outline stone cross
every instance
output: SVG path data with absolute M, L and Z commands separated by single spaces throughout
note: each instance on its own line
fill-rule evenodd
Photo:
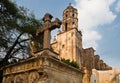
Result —
M 44 48 L 49 48 L 50 50 L 50 34 L 51 30 L 55 29 L 56 28 L 60 28 L 61 22 L 58 18 L 54 19 L 56 20 L 51 22 L 51 20 L 53 17 L 51 14 L 47 13 L 46 13 L 43 18 L 44 23 L 43 27 L 39 29 L 36 31 L 36 35 L 38 36 L 43 33 L 44 34 L 43 47 Z

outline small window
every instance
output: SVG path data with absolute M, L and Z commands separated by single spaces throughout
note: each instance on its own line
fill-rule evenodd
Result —
M 62 48 L 64 48 L 64 45 L 62 45 Z
M 67 18 L 67 13 L 66 16 Z
M 71 15 L 74 17 L 74 14 Z
M 11 83 L 14 83 L 14 81 L 11 81 Z
M 74 25 L 74 22 L 73 23 Z
M 65 31 L 67 31 L 68 24 L 66 22 L 65 25 Z

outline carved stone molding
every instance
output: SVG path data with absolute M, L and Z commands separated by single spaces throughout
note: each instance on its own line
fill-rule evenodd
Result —
M 37 83 L 39 80 L 39 73 L 35 71 L 36 72 L 31 72 L 28 77 L 29 83 Z
M 14 81 L 14 79 L 11 75 L 11 77 L 5 77 L 7 78 L 3 80 L 3 83 L 13 83 Z
M 24 75 L 16 75 L 14 79 L 14 83 L 26 83 L 27 81 L 27 79 L 24 79 L 27 77 Z

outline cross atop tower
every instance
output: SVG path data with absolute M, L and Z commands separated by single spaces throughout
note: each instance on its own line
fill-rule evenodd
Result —
M 69 3 L 69 6 L 71 6 L 71 3 Z

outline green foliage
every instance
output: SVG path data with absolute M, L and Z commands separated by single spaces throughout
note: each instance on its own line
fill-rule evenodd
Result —
M 77 62 L 73 61 L 71 61 L 71 65 L 74 67 L 79 69 L 79 64 L 78 66 Z
M 34 14 L 30 14 L 30 15 L 25 17 L 25 20 L 22 20 L 20 23 L 20 28 L 21 26 L 20 31 L 24 33 L 28 33 L 32 35 L 34 37 L 36 37 L 36 30 L 42 26 L 42 21 L 35 18 Z
M 61 61 L 67 64 L 79 69 L 79 64 L 78 63 L 74 61 L 70 61 L 70 59 L 61 58 Z
M 10 0 L 1 0 L 1 4 L 0 13 L 0 26 L 3 27 L 4 26 L 5 28 L 6 26 L 8 31 L 16 27 L 17 25 L 18 27 L 17 20 L 19 20 L 23 19 L 23 17 L 25 17 L 22 13 L 21 14 L 19 8 L 17 8 L 16 4 L 11 2 Z
M 21 57 L 28 56 L 29 54 L 29 44 L 28 46 L 29 41 L 27 41 L 31 38 L 28 37 L 28 34 L 31 34 L 34 39 L 33 40 L 43 43 L 42 38 L 40 38 L 38 39 L 35 34 L 36 34 L 36 30 L 42 26 L 42 21 L 38 19 L 36 19 L 33 13 L 28 13 L 28 10 L 27 9 L 23 7 L 19 7 L 13 2 L 11 1 L 13 0 L 0 0 L 0 70 L 3 66 L 14 63 L 18 62 L 15 60 L 17 59 L 13 59 L 13 61 L 12 58 L 16 56 L 16 58 L 18 54 L 20 58 Z M 1 69 L 0 71 L 0 83 L 2 83 L 2 73 L 3 73 Z M 7 60 L 11 59 L 11 63 Z
M 21 55 L 21 57 L 26 55 L 27 57 L 29 54 L 29 43 L 28 45 L 29 41 L 27 41 L 31 38 L 28 37 L 28 34 L 31 34 L 33 39 L 34 40 L 41 43 L 43 42 L 43 37 L 40 38 L 36 37 L 36 30 L 42 26 L 42 21 L 38 19 L 36 19 L 33 13 L 28 13 L 28 10 L 26 8 L 22 7 L 18 7 L 15 3 L 10 0 L 0 0 L 0 57 L 2 57 L 2 60 L 0 60 L 0 67 L 1 67 L 7 64 L 8 60 L 9 59 L 10 59 L 18 55 L 18 53 L 20 57 Z
M 26 8 L 22 7 L 17 7 L 17 5 L 10 0 L 1 0 L 0 3 L 0 28 L 1 26 L 0 31 L 0 48 L 2 48 L 2 47 L 6 49 L 9 48 L 10 42 L 13 42 L 12 39 L 15 40 L 15 35 L 17 34 L 17 35 L 21 33 L 26 33 L 30 34 L 34 37 L 36 37 L 36 30 L 42 26 L 42 21 L 35 18 L 34 14 L 32 13 L 28 13 L 28 10 Z M 14 35 L 14 38 L 11 37 L 13 37 Z

